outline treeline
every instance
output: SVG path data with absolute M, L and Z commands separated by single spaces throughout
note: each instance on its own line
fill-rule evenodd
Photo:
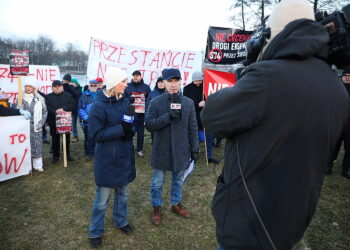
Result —
M 44 35 L 40 35 L 37 39 L 20 39 L 4 38 L 0 37 L 0 64 L 9 64 L 8 54 L 10 49 L 26 50 L 27 48 L 29 51 L 29 58 L 30 64 L 39 65 L 55 65 L 59 66 L 61 71 L 75 71 L 85 73 L 87 68 L 88 54 L 77 46 L 71 43 L 66 43 L 64 49 L 58 49 L 55 41 L 54 41 L 49 37 Z
M 232 0 L 232 4 L 230 8 L 233 14 L 229 19 L 239 28 L 245 30 L 253 30 L 265 24 L 266 18 L 270 13 L 273 6 L 282 0 Z M 336 10 L 341 10 L 341 8 L 350 3 L 349 1 L 339 0 L 308 0 L 313 8 L 314 12 L 321 11 L 327 11 L 329 14 Z

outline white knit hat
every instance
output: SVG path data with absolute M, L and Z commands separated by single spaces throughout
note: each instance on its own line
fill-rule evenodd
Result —
M 104 77 L 104 82 L 106 85 L 106 90 L 110 90 L 111 89 L 120 83 L 125 79 L 127 78 L 125 72 L 119 68 L 109 66 L 111 67 L 107 67 Z
M 25 87 L 26 86 L 31 86 L 37 90 L 38 90 L 38 82 L 34 77 L 30 76 L 29 76 L 25 78 L 23 78 L 23 84 L 24 82 L 23 86 Z
M 283 0 L 277 4 L 274 8 L 269 18 L 267 26 L 271 28 L 271 36 L 269 40 L 270 41 L 284 29 L 287 24 L 295 20 L 304 18 L 308 19 L 315 20 L 314 13 L 312 8 L 307 0 Z

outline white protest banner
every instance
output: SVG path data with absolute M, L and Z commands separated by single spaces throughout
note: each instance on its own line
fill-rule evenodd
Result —
M 1 123 L 0 136 L 0 182 L 6 180 L 20 176 L 29 174 L 31 170 L 31 158 L 30 135 L 30 121 L 25 119 L 23 116 L 10 116 L 8 117 L 0 117 L 0 125 Z
M 33 77 L 36 79 L 39 86 L 39 90 L 45 94 L 52 93 L 52 81 L 56 80 L 60 80 L 60 72 L 58 66 L 33 65 L 29 65 L 29 76 Z M 18 77 L 10 74 L 10 66 L 8 65 L 0 64 L 0 86 L 1 90 L 5 92 L 9 97 L 11 103 L 14 103 L 17 97 L 18 93 L 18 84 L 17 86 Z M 22 75 L 22 86 L 24 86 L 27 77 Z
M 201 69 L 202 56 L 200 51 L 189 51 L 165 50 L 149 48 L 143 48 L 131 46 L 103 40 L 95 38 L 91 38 L 88 63 L 87 74 L 88 80 L 95 79 L 99 77 L 103 78 L 107 66 L 114 66 L 125 70 L 130 81 L 132 72 L 138 69 L 141 73 L 145 83 L 150 85 L 151 89 L 154 87 L 156 80 L 161 74 L 162 70 L 165 68 L 178 68 L 182 74 L 182 80 L 183 86 L 191 82 L 191 76 L 193 72 Z

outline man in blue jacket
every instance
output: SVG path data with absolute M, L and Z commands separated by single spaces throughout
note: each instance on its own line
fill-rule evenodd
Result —
M 88 120 L 89 132 L 92 138 L 96 143 L 94 162 L 94 171 L 96 187 L 96 195 L 92 213 L 91 223 L 89 231 L 90 242 L 93 248 L 102 245 L 102 236 L 104 232 L 104 220 L 105 212 L 108 207 L 108 203 L 111 191 L 114 189 L 114 195 L 113 218 L 115 227 L 119 228 L 123 233 L 128 234 L 133 233 L 133 228 L 129 225 L 127 217 L 128 184 L 132 182 L 136 176 L 135 161 L 135 155 L 132 140 L 134 133 L 132 121 L 134 109 L 129 100 L 123 97 L 124 90 L 127 86 L 127 79 L 125 73 L 121 69 L 113 67 L 109 67 L 106 71 L 104 80 L 106 84 L 106 88 L 97 92 L 96 100 L 90 111 Z
M 150 87 L 146 84 L 144 82 L 141 76 L 141 72 L 137 70 L 132 73 L 132 77 L 133 75 L 132 81 L 128 85 L 128 86 L 125 90 L 125 96 L 131 100 L 135 109 L 135 118 L 134 122 L 136 126 L 137 132 L 137 152 L 139 157 L 144 157 L 143 151 L 144 135 L 144 123 L 145 117 L 144 119 L 145 109 L 145 103 L 150 92 Z
M 91 80 L 89 83 L 89 89 L 83 93 L 79 100 L 78 105 L 78 114 L 82 120 L 83 121 L 82 125 L 85 139 L 84 141 L 85 159 L 86 161 L 90 161 L 92 156 L 94 155 L 95 146 L 95 142 L 93 141 L 89 135 L 88 126 L 88 116 L 90 109 L 94 102 L 96 97 L 97 84 L 97 80 Z

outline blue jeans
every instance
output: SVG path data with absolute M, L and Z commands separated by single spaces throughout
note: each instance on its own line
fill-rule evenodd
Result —
M 72 116 L 72 132 L 74 137 L 78 137 L 77 123 L 77 119 L 78 115 L 75 113 L 73 113 Z
M 224 249 L 220 244 L 218 247 L 218 250 L 224 250 Z
M 165 182 L 165 177 L 166 171 L 159 170 L 154 168 L 154 172 L 151 185 L 151 200 L 152 206 L 162 206 L 162 189 L 163 185 Z M 172 172 L 171 183 L 171 192 L 170 201 L 172 205 L 176 205 L 179 204 L 182 199 L 182 192 L 183 178 L 185 170 L 181 171 L 175 172 Z
M 214 141 L 214 139 L 213 135 L 207 132 L 206 131 L 205 135 L 207 151 L 207 155 L 208 159 L 212 158 L 212 145 Z M 204 131 L 202 130 L 198 130 L 199 142 L 204 142 Z
M 114 223 L 116 227 L 120 228 L 128 224 L 127 217 L 127 211 L 128 189 L 126 184 L 125 186 L 121 186 L 114 188 L 96 187 L 96 195 L 95 200 L 93 205 L 91 223 L 89 230 L 89 237 L 92 238 L 101 237 L 104 232 L 104 220 L 105 212 L 108 207 L 110 191 L 111 192 L 113 188 L 115 190 L 113 211 L 113 215 Z
M 143 150 L 144 138 L 144 114 L 137 114 L 137 116 L 134 122 L 135 122 L 137 131 L 137 152 L 141 151 Z
M 84 140 L 84 145 L 85 155 L 94 155 L 95 147 L 95 143 L 89 135 L 88 127 L 87 124 L 84 124 L 83 130 L 85 139 Z

